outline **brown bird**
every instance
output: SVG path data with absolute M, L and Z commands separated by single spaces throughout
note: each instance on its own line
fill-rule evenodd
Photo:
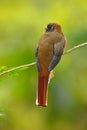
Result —
M 38 48 L 37 46 L 36 53 L 36 64 L 38 72 L 38 89 L 36 103 L 39 106 L 46 106 L 47 104 L 48 88 L 48 81 L 51 79 L 49 79 L 51 72 L 54 68 L 59 62 L 63 53 L 65 45 L 66 45 L 66 39 L 64 35 L 60 25 L 55 23 L 49 23 L 46 28 L 46 32 L 42 35 L 39 41 Z

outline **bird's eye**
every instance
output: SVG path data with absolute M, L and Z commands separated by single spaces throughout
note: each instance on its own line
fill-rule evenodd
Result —
M 48 25 L 47 28 L 46 32 L 47 31 L 48 32 L 52 32 L 54 29 L 55 28 L 51 25 Z

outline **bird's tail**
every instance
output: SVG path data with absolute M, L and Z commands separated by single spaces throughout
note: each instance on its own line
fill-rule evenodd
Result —
M 47 104 L 48 90 L 48 85 L 49 75 L 47 76 L 41 76 L 39 73 L 38 75 L 38 93 L 37 94 L 36 105 L 40 106 L 44 106 L 44 108 Z

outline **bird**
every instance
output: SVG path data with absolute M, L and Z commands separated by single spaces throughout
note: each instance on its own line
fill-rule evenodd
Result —
M 55 67 L 59 62 L 61 58 L 62 54 L 63 56 L 64 49 L 66 45 L 66 37 L 65 37 L 60 24 L 58 24 L 54 22 L 52 23 L 47 24 L 46 28 L 45 29 L 45 33 L 42 35 L 36 48 L 36 65 L 38 72 L 38 85 L 36 101 L 36 105 L 40 106 L 45 107 L 47 106 L 48 94 L 48 86 L 52 72 Z

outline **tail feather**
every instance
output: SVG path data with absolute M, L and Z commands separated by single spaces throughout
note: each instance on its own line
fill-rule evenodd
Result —
M 47 104 L 48 88 L 48 85 L 49 75 L 47 76 L 41 76 L 39 73 L 38 78 L 38 92 L 37 96 L 36 103 L 38 106 L 46 106 Z

